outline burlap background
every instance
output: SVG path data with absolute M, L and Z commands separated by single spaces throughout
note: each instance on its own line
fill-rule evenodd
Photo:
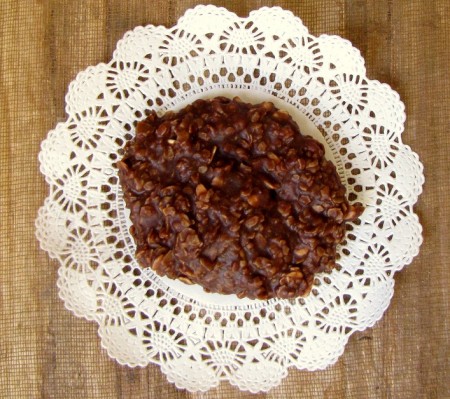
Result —
M 172 25 L 196 0 L 0 0 L 0 127 L 1 131 L 0 276 L 0 398 L 248 398 L 252 396 L 226 384 L 205 394 L 190 394 L 172 387 L 156 366 L 139 369 L 128 369 L 113 362 L 100 347 L 95 325 L 75 317 L 65 309 L 57 296 L 56 282 L 57 266 L 39 249 L 34 237 L 34 218 L 48 190 L 38 170 L 37 154 L 40 142 L 57 122 L 64 119 L 64 94 L 69 83 L 79 71 L 92 64 L 108 61 L 118 39 L 128 30 L 140 24 Z M 450 33 L 448 0 L 298 1 L 267 1 L 235 0 L 214 2 L 244 16 L 252 9 L 265 5 L 280 5 L 299 16 L 314 34 L 327 33 L 340 35 L 351 40 L 361 51 L 366 60 L 369 77 L 389 83 L 399 92 L 406 105 L 407 119 L 404 141 L 417 151 L 425 165 L 426 183 L 417 210 L 423 224 L 425 241 L 420 254 L 408 268 L 396 276 L 396 291 L 391 305 L 384 318 L 374 328 L 352 336 L 344 354 L 337 364 L 327 370 L 313 373 L 291 370 L 283 384 L 260 398 L 449 398 L 449 302 L 447 294 L 449 286 L 449 146 L 449 111 L 450 89 L 448 74 Z

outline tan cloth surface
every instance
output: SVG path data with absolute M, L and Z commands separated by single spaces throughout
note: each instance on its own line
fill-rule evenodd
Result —
M 268 393 L 254 396 L 240 391 L 226 383 L 206 394 L 193 394 L 177 390 L 154 365 L 141 369 L 130 369 L 117 364 L 101 349 L 95 324 L 77 318 L 65 309 L 56 294 L 57 264 L 38 248 L 34 235 L 34 218 L 48 190 L 43 178 L 39 173 L 37 157 L 40 142 L 57 122 L 65 119 L 64 96 L 68 85 L 78 72 L 90 65 L 108 61 L 118 39 L 128 30 L 141 24 L 171 25 L 197 1 L 181 0 L 0 0 L 0 7 L 0 174 L 1 178 L 0 227 L 0 398 L 9 398 L 358 398 L 450 398 L 449 305 L 449 219 L 450 87 L 448 74 L 450 59 L 450 4 L 448 0 L 424 1 L 391 0 L 355 1 L 348 0 L 222 1 L 214 2 L 244 16 L 251 10 L 266 5 L 278 5 L 291 10 L 303 20 L 313 34 L 338 34 L 352 41 L 365 57 L 369 77 L 388 83 L 399 92 L 406 105 L 407 121 L 403 138 L 420 156 L 425 166 L 426 181 L 423 194 L 416 208 L 424 228 L 424 242 L 419 255 L 410 266 L 396 276 L 396 291 L 390 307 L 382 320 L 373 328 L 352 336 L 344 354 L 336 365 L 324 371 L 311 373 L 292 369 L 282 385 Z

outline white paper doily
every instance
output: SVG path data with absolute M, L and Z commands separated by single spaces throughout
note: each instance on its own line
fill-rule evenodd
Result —
M 280 8 L 261 8 L 243 19 L 222 8 L 199 6 L 189 11 L 171 28 L 149 26 L 136 28 L 119 41 L 112 60 L 81 72 L 70 85 L 66 100 L 67 121 L 57 125 L 43 142 L 39 157 L 42 172 L 50 186 L 50 193 L 38 215 L 36 233 L 43 249 L 60 262 L 58 288 L 66 307 L 79 316 L 97 322 L 103 346 L 119 363 L 134 366 L 158 363 L 170 382 L 190 391 L 207 390 L 226 380 L 243 390 L 266 391 L 279 384 L 290 366 L 310 370 L 322 369 L 337 361 L 352 331 L 366 329 L 381 318 L 393 295 L 394 273 L 412 261 L 421 243 L 421 226 L 412 208 L 420 193 L 424 178 L 419 157 L 400 141 L 405 118 L 403 103 L 391 87 L 365 77 L 364 60 L 350 42 L 336 36 L 311 36 L 299 18 Z M 114 165 L 126 140 L 132 137 L 135 123 L 151 108 L 161 113 L 181 107 L 199 97 L 212 97 L 219 94 L 240 97 L 253 102 L 268 99 L 290 112 L 303 131 L 322 141 L 327 149 L 327 157 L 334 162 L 351 200 L 363 203 L 367 207 L 359 222 L 349 225 L 345 243 L 340 248 L 340 269 L 318 276 L 312 294 L 305 299 L 256 301 L 204 293 L 201 288 L 158 277 L 150 270 L 142 270 L 133 258 L 135 245 L 128 231 L 129 223 Z

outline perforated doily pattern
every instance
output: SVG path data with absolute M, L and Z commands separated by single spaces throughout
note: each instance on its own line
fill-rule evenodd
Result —
M 397 94 L 389 86 L 366 78 L 363 58 L 349 42 L 337 36 L 311 36 L 299 18 L 279 8 L 261 8 L 242 19 L 222 8 L 199 6 L 189 11 L 171 28 L 149 26 L 136 28 L 118 42 L 112 61 L 82 71 L 70 85 L 66 100 L 67 121 L 56 126 L 42 144 L 40 155 L 41 170 L 50 187 L 50 193 L 38 215 L 36 233 L 43 249 L 60 262 L 58 288 L 66 307 L 79 316 L 98 323 L 103 347 L 120 363 L 132 366 L 158 363 L 171 382 L 190 391 L 207 390 L 226 380 L 244 390 L 266 391 L 280 383 L 290 366 L 311 370 L 322 369 L 337 361 L 352 331 L 366 329 L 381 318 L 393 294 L 393 273 L 409 263 L 418 252 L 421 241 L 421 227 L 412 209 L 419 196 L 424 179 L 419 158 L 400 140 L 405 118 L 404 107 Z M 229 296 L 218 297 L 157 276 L 150 270 L 141 270 L 133 257 L 135 247 L 128 231 L 129 223 L 114 165 L 126 140 L 132 137 L 135 123 L 151 108 L 163 113 L 198 98 L 222 94 L 243 94 L 252 99 L 274 99 L 297 118 L 302 128 L 308 124 L 317 127 L 311 131 L 326 145 L 328 156 L 335 164 L 351 200 L 364 203 L 366 210 L 359 221 L 349 225 L 345 242 L 339 249 L 340 267 L 331 273 L 318 276 L 310 297 L 294 300 L 249 301 Z

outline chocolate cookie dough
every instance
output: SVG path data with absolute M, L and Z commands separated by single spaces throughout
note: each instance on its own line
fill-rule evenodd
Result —
M 306 295 L 310 291 L 315 273 L 330 270 L 335 266 L 337 244 L 341 242 L 345 233 L 345 222 L 354 220 L 364 211 L 361 206 L 348 204 L 346 193 L 333 164 L 325 159 L 323 146 L 311 137 L 302 135 L 297 125 L 288 114 L 268 102 L 254 105 L 222 97 L 209 100 L 198 100 L 176 113 L 169 112 L 159 118 L 154 111 L 137 125 L 135 138 L 126 145 L 124 158 L 117 165 L 126 204 L 131 212 L 131 233 L 137 245 L 136 257 L 142 268 L 151 267 L 159 275 L 201 285 L 206 291 L 258 299 L 289 298 Z

